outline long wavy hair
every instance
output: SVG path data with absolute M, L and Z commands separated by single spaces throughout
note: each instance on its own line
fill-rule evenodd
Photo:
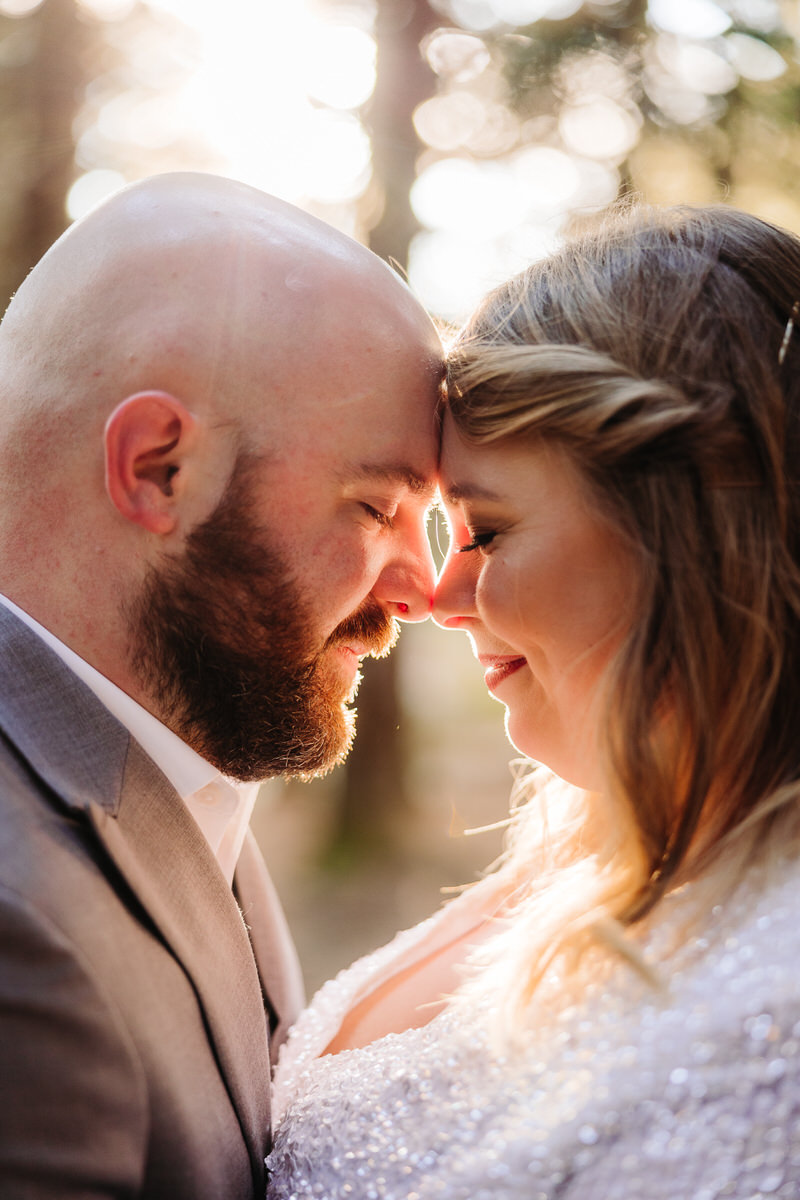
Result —
M 772 849 L 797 852 L 800 796 L 800 239 L 750 215 L 724 207 L 639 208 L 622 210 L 490 294 L 456 340 L 450 354 L 448 411 L 469 443 L 546 442 L 560 448 L 576 466 L 598 510 L 632 549 L 635 563 L 634 617 L 604 681 L 601 741 L 609 786 L 602 815 L 575 795 L 547 855 L 530 803 L 522 809 L 504 868 L 516 882 L 515 934 L 504 948 L 506 971 L 493 976 L 514 1005 L 526 1002 L 558 950 L 584 948 L 599 932 L 636 962 L 634 930 L 672 889 L 692 878 L 731 880 Z

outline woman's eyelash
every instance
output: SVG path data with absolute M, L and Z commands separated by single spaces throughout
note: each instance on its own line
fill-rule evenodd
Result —
M 470 542 L 457 548 L 458 553 L 470 552 L 484 547 L 490 544 L 496 535 L 494 530 L 474 533 Z
M 361 502 L 363 508 L 367 513 L 378 525 L 389 528 L 393 527 L 393 516 L 392 516 L 377 509 L 371 505 L 365 502 Z

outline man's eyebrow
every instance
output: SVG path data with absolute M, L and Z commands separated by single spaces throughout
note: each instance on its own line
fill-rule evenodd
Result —
M 346 480 L 351 481 L 374 479 L 402 485 L 414 494 L 433 501 L 436 491 L 436 486 L 433 480 L 424 478 L 407 465 L 403 464 L 362 463 L 348 465 L 343 473 Z
M 463 501 L 480 500 L 499 502 L 502 498 L 492 491 L 477 484 L 467 483 L 453 484 L 442 492 L 443 500 L 449 504 L 454 505 Z

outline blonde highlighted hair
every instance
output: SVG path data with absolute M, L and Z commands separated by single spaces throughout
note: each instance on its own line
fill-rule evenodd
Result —
M 555 952 L 583 948 L 599 931 L 627 954 L 626 934 L 653 911 L 667 892 L 692 877 L 729 882 L 757 856 L 797 849 L 800 790 L 800 330 L 789 324 L 800 296 L 800 240 L 752 216 L 727 208 L 640 208 L 621 211 L 490 294 L 450 350 L 448 411 L 464 438 L 476 444 L 526 440 L 556 444 L 575 464 L 599 510 L 631 547 L 637 567 L 635 618 L 605 680 L 603 739 L 609 785 L 603 831 L 586 835 L 591 804 L 574 798 L 571 815 L 531 878 L 534 816 L 523 811 L 504 866 L 516 890 L 514 929 L 504 940 L 511 1003 L 523 1006 Z M 576 886 L 556 905 L 552 889 L 572 875 Z

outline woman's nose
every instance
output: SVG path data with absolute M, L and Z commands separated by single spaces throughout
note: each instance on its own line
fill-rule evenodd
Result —
M 457 549 L 451 547 L 435 585 L 433 604 L 433 619 L 440 627 L 453 629 L 458 628 L 464 619 L 476 616 L 475 599 L 475 591 L 479 570 L 476 564 L 474 553 L 460 554 Z

